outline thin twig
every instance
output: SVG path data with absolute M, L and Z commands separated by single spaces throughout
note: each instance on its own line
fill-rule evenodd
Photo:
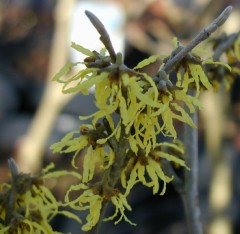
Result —
M 189 43 L 187 46 L 183 47 L 182 48 L 176 55 L 169 59 L 166 63 L 162 68 L 166 73 L 170 73 L 175 66 L 195 47 L 200 43 L 209 37 L 212 33 L 216 31 L 216 29 L 222 25 L 228 18 L 232 10 L 232 6 L 228 6 L 221 14 L 206 27 L 195 37 Z
M 216 5 L 216 0 L 209 0 L 207 4 L 205 4 L 200 10 L 199 7 L 197 11 L 193 12 L 194 15 L 190 15 L 194 18 L 193 19 L 191 19 L 191 21 L 189 25 L 193 30 L 197 30 L 196 33 L 198 30 L 199 26 L 201 28 L 211 21 L 213 16 L 217 15 L 224 7 L 226 3 L 226 1 L 224 0 L 218 0 Z
M 111 42 L 110 37 L 105 27 L 99 19 L 91 12 L 86 10 L 85 13 L 86 15 L 89 19 L 93 25 L 99 33 L 100 35 L 100 39 L 108 51 L 112 61 L 114 64 L 116 61 L 116 54 L 113 47 Z
M 240 32 L 236 33 L 231 34 L 233 35 L 228 36 L 228 38 L 218 45 L 215 50 L 213 56 L 213 61 L 218 61 L 221 56 L 224 52 L 231 47 L 237 38 L 240 34 Z

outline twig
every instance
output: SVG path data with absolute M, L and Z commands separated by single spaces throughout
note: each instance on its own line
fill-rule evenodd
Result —
M 220 56 L 225 52 L 226 52 L 227 49 L 231 47 L 237 38 L 240 34 L 240 32 L 236 33 L 234 33 L 228 37 L 228 38 L 218 45 L 214 52 L 213 56 L 213 60 L 215 61 L 219 60 Z
M 190 51 L 200 43 L 209 37 L 212 33 L 216 31 L 216 29 L 222 25 L 228 18 L 232 10 L 232 6 L 228 6 L 215 20 L 213 20 L 211 24 L 210 24 L 201 31 L 197 36 L 192 39 L 187 46 L 183 47 L 182 48 L 177 54 L 170 58 L 162 68 L 161 70 L 163 70 L 167 73 L 170 73 L 173 68 L 187 55 Z
M 224 7 L 226 3 L 226 1 L 224 0 L 218 0 L 216 5 L 216 0 L 209 0 L 208 3 L 203 6 L 200 6 L 199 4 L 200 10 L 198 7 L 197 11 L 194 11 L 192 16 L 193 18 L 190 23 L 189 25 L 196 33 L 200 27 L 201 28 L 210 22 L 211 22 L 213 16 L 217 15 Z
M 114 64 L 116 61 L 116 54 L 113 47 L 108 33 L 101 21 L 91 12 L 86 10 L 85 13 L 86 15 L 89 19 L 93 25 L 99 33 L 100 35 L 100 39 L 108 51 L 112 61 Z

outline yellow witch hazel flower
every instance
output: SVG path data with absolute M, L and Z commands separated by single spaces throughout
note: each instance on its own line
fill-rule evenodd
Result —
M 186 94 L 190 88 L 194 88 L 196 90 L 195 97 L 198 98 L 201 90 L 203 89 L 208 90 L 212 89 L 212 84 L 205 72 L 203 66 L 207 65 L 216 66 L 222 66 L 226 68 L 230 71 L 231 71 L 231 67 L 227 64 L 223 62 L 218 61 L 214 61 L 212 58 L 208 58 L 203 60 L 201 58 L 198 54 L 207 54 L 209 53 L 205 50 L 197 49 L 199 50 L 193 50 L 193 52 L 188 54 L 181 62 L 177 65 L 175 70 L 177 74 L 177 81 L 176 86 L 183 89 L 183 90 Z M 173 43 L 175 46 L 177 51 L 181 47 L 177 38 L 173 38 Z
M 111 148 L 105 148 L 101 146 L 97 146 L 94 150 L 92 146 L 90 146 L 87 150 L 87 151 L 84 157 L 83 168 L 83 176 L 82 180 L 85 184 L 86 183 L 92 180 L 95 172 L 95 166 L 99 163 L 101 168 L 99 169 L 103 169 L 105 170 L 109 168 L 112 164 L 114 159 L 114 154 Z
M 237 33 L 233 33 L 229 35 L 223 34 L 218 37 L 214 38 L 212 41 L 216 56 L 214 57 L 224 57 L 227 64 L 223 64 L 225 65 L 225 69 L 217 70 L 217 66 L 211 66 L 211 69 L 209 69 L 210 77 L 210 81 L 213 85 L 216 91 L 217 89 L 217 91 L 222 87 L 224 87 L 226 91 L 229 91 L 234 81 L 240 74 L 240 68 L 239 64 L 240 58 L 240 36 L 238 31 Z M 225 45 L 224 48 L 225 48 L 223 51 L 223 45 Z
M 186 94 L 190 88 L 195 88 L 196 92 L 195 96 L 198 97 L 200 93 L 200 90 L 203 86 L 205 89 L 209 89 L 212 87 L 203 69 L 202 65 L 202 61 L 195 51 L 195 53 L 190 53 L 177 65 L 175 69 L 177 76 L 177 81 L 176 86 L 183 89 L 183 90 Z M 173 44 L 174 44 L 176 48 L 175 50 L 179 50 L 181 47 L 177 38 L 173 38 Z
M 131 222 L 127 217 L 125 214 L 125 210 L 127 210 L 131 211 L 132 209 L 130 205 L 128 203 L 125 195 L 122 194 L 117 191 L 114 196 L 111 196 L 111 200 L 112 204 L 116 207 L 113 215 L 104 219 L 104 221 L 107 221 L 112 220 L 118 216 L 120 213 L 120 217 L 113 223 L 116 224 L 118 223 L 123 219 L 130 224 L 135 226 L 136 224 Z
M 102 187 L 100 183 L 95 185 L 91 187 L 83 183 L 75 185 L 72 185 L 68 191 L 65 197 L 65 201 L 67 205 L 76 210 L 82 211 L 83 210 L 90 210 L 86 218 L 86 223 L 82 227 L 82 231 L 88 231 L 92 229 L 98 222 L 101 214 L 101 210 L 105 204 L 109 201 L 116 207 L 113 215 L 104 219 L 104 221 L 114 220 L 120 213 L 120 216 L 116 222 L 115 220 L 115 225 L 123 219 L 133 225 L 136 225 L 128 219 L 124 213 L 126 209 L 131 211 L 131 208 L 126 199 L 126 197 L 117 190 L 108 190 L 102 191 Z M 75 191 L 82 192 L 77 198 L 71 199 L 71 193 Z
M 93 179 L 94 174 L 96 165 L 99 163 L 100 169 L 106 169 L 111 166 L 114 158 L 114 154 L 112 149 L 108 147 L 105 147 L 105 143 L 108 136 L 104 133 L 105 130 L 102 125 L 99 124 L 94 127 L 88 124 L 80 126 L 80 131 L 73 131 L 69 133 L 64 137 L 62 138 L 60 142 L 55 143 L 50 147 L 54 153 L 73 153 L 72 164 L 73 168 L 78 168 L 78 165 L 76 163 L 76 159 L 80 152 L 86 149 L 85 155 L 83 163 L 83 170 L 82 181 L 87 182 Z
M 127 196 L 130 192 L 134 185 L 141 182 L 145 186 L 153 188 L 153 194 L 159 193 L 160 188 L 159 180 L 163 182 L 163 187 L 160 193 L 160 196 L 164 194 L 166 190 L 166 184 L 172 181 L 175 178 L 166 176 L 162 168 L 161 160 L 165 159 L 176 164 L 184 167 L 189 170 L 183 159 L 173 155 L 165 152 L 161 150 L 161 147 L 166 147 L 170 149 L 173 149 L 181 154 L 184 153 L 182 148 L 176 144 L 170 143 L 164 142 L 166 143 L 160 143 L 156 144 L 156 148 L 150 152 L 147 157 L 144 150 L 138 152 L 137 158 L 135 155 L 131 155 L 127 165 L 122 172 L 121 177 L 121 181 L 122 185 L 126 190 L 125 195 Z
M 1 184 L 0 191 L 0 233 L 3 234 L 27 233 L 46 234 L 60 234 L 60 232 L 54 231 L 49 223 L 57 214 L 62 214 L 81 223 L 81 221 L 78 216 L 68 211 L 61 209 L 65 206 L 60 202 L 58 202 L 50 190 L 43 184 L 44 180 L 61 176 L 71 175 L 79 179 L 81 178 L 79 174 L 75 172 L 59 171 L 53 172 L 49 171 L 54 167 L 53 163 L 44 169 L 42 174 L 34 176 L 18 172 L 16 165 L 13 159 L 9 160 L 12 177 L 10 183 Z
M 90 188 L 86 185 L 82 183 L 76 185 L 72 185 L 68 191 L 65 197 L 65 201 L 67 205 L 76 210 L 89 210 L 89 213 L 86 218 L 87 222 L 82 226 L 82 230 L 85 231 L 91 230 L 97 223 L 99 221 L 100 213 L 102 207 L 103 201 L 103 197 L 98 194 L 94 190 Z M 73 191 L 82 191 L 82 194 L 75 199 L 71 199 L 70 196 Z

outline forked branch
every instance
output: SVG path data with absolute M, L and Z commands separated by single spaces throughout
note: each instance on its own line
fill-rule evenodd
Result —
M 175 66 L 195 47 L 202 42 L 208 38 L 211 34 L 217 30 L 217 28 L 224 24 L 224 23 L 228 18 L 230 14 L 232 11 L 232 6 L 229 6 L 225 8 L 221 14 L 206 27 L 196 36 L 184 47 L 175 55 L 170 57 L 170 58 L 162 68 L 161 70 L 163 70 L 167 73 L 170 73 Z

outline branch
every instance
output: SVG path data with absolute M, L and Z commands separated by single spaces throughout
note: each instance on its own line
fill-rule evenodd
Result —
M 181 48 L 181 50 L 175 55 L 172 54 L 172 56 L 170 58 L 162 68 L 161 70 L 163 70 L 167 73 L 169 74 L 172 70 L 188 53 L 195 47 L 210 36 L 211 34 L 217 30 L 217 28 L 221 26 L 228 18 L 232 10 L 232 6 L 228 6 L 215 20 L 213 20 L 211 24 L 210 24 L 201 31 L 197 36 L 192 39 L 187 46 Z
M 198 171 L 199 167 L 198 158 L 198 136 L 197 129 L 190 126 L 184 123 L 184 135 L 185 155 L 186 163 L 190 168 L 190 170 L 184 170 L 184 191 L 180 194 L 182 198 L 185 210 L 189 234 L 191 233 L 198 234 L 203 234 L 201 218 L 201 213 L 199 204 L 198 183 Z M 196 112 L 190 115 L 196 125 L 197 123 L 197 114 Z
M 113 188 L 115 188 L 116 185 L 119 180 L 125 161 L 126 160 L 128 144 L 129 144 L 127 139 L 126 137 L 125 128 L 125 127 L 122 123 L 121 127 L 121 131 L 120 138 L 118 144 L 118 146 L 115 150 L 114 148 L 115 155 L 115 159 L 113 165 L 109 168 L 109 172 L 108 185 Z

